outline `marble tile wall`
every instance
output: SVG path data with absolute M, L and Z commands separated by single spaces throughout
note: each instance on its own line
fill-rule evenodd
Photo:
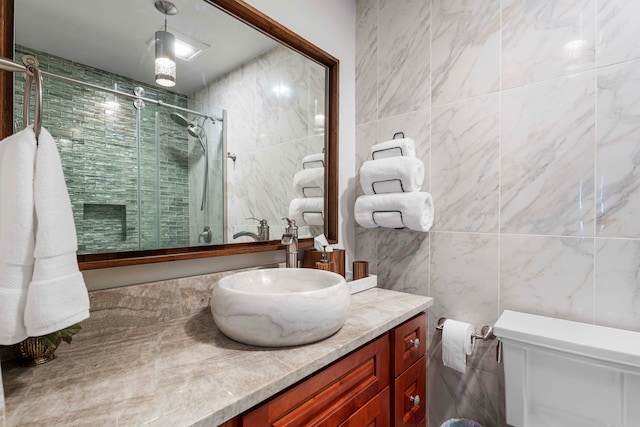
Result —
M 315 115 L 324 113 L 324 68 L 282 46 L 277 46 L 271 50 L 231 71 L 198 93 L 194 94 L 194 98 L 206 105 L 217 115 L 221 115 L 224 108 L 227 112 L 227 150 L 237 156 L 237 161 L 226 160 L 226 204 L 227 226 L 225 238 L 227 242 L 243 242 L 254 241 L 249 237 L 232 238 L 234 233 L 241 231 L 256 232 L 258 222 L 248 218 L 267 219 L 270 226 L 270 239 L 277 239 L 284 233 L 285 223 L 282 218 L 288 215 L 290 201 L 296 197 L 293 186 L 293 175 L 302 169 L 302 158 L 307 155 L 322 152 L 324 145 L 324 129 L 315 126 Z M 318 229 L 300 224 L 299 236 L 304 237 L 318 234 Z
M 440 335 L 433 330 L 438 317 L 445 316 L 480 325 L 494 323 L 504 309 L 508 309 L 640 331 L 640 180 L 640 34 L 635 18 L 640 15 L 640 3 L 630 0 L 484 0 L 357 0 L 356 105 L 356 168 L 366 160 L 370 146 L 401 131 L 416 141 L 418 155 L 425 163 L 426 178 L 423 189 L 433 194 L 436 213 L 430 233 L 356 228 L 356 259 L 368 260 L 380 286 L 434 297 L 435 303 L 429 313 L 429 427 L 435 427 L 451 417 L 470 417 L 487 426 L 505 426 L 502 367 L 495 363 L 495 343 L 481 343 L 470 358 L 464 376 L 441 365 Z

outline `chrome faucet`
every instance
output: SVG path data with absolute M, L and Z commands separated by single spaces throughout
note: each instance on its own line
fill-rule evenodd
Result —
M 283 234 L 281 242 L 284 245 L 286 245 L 286 258 L 285 262 L 286 268 L 298 268 L 298 228 L 295 221 L 285 217 L 281 219 L 288 221 L 288 225 L 285 230 L 285 234 Z
M 233 239 L 244 236 L 250 237 L 257 241 L 269 241 L 269 226 L 266 219 L 261 220 L 256 218 L 245 218 L 248 219 L 254 219 L 260 222 L 257 228 L 257 233 L 252 233 L 248 231 L 241 231 L 233 235 Z

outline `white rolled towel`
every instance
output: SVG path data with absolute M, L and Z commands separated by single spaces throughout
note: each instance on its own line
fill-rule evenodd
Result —
M 289 208 L 289 218 L 294 219 L 298 225 L 309 225 L 320 226 L 324 225 L 324 197 L 315 197 L 313 198 L 298 198 L 291 200 Z
M 296 195 L 303 198 L 316 197 L 324 197 L 324 168 L 313 168 L 299 171 L 294 175 L 293 184 Z
M 355 203 L 355 218 L 358 224 L 365 228 L 374 228 L 378 227 L 389 228 L 402 228 L 406 227 L 412 230 L 426 232 L 431 228 L 434 216 L 434 208 L 431 194 L 426 192 L 412 192 L 410 193 L 392 193 L 372 195 L 366 195 L 358 197 Z
M 421 190 L 424 179 L 424 164 L 420 159 L 413 157 L 391 157 L 378 160 L 373 160 L 365 161 L 360 170 L 360 182 L 363 192 L 367 195 L 387 193 L 416 192 Z
M 308 155 L 303 158 L 302 163 L 303 169 L 320 168 L 324 168 L 324 153 L 318 153 L 314 154 Z
M 383 158 L 400 156 L 411 157 L 416 157 L 415 146 L 415 142 L 410 138 L 400 138 L 387 141 L 373 145 L 371 149 L 371 155 L 373 160 L 381 159 Z

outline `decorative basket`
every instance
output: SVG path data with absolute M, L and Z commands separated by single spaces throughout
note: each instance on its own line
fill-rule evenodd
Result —
M 55 358 L 54 351 L 55 353 L 56 348 L 47 347 L 42 342 L 41 337 L 30 337 L 14 345 L 17 352 L 21 359 L 22 364 L 26 366 L 37 366 L 49 362 Z

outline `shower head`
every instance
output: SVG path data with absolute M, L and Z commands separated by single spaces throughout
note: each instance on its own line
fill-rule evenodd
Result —
M 180 114 L 173 111 L 170 115 L 173 121 L 182 127 L 186 127 L 190 135 L 197 138 L 201 135 L 202 131 L 202 127 L 193 121 L 189 121 L 187 118 Z
M 190 124 L 187 129 L 189 134 L 193 137 L 200 139 L 201 136 L 203 131 L 202 127 L 196 124 Z
M 188 126 L 195 124 L 187 119 L 187 118 L 180 114 L 175 112 L 171 112 L 170 115 L 173 121 L 177 124 L 183 127 L 190 127 Z

